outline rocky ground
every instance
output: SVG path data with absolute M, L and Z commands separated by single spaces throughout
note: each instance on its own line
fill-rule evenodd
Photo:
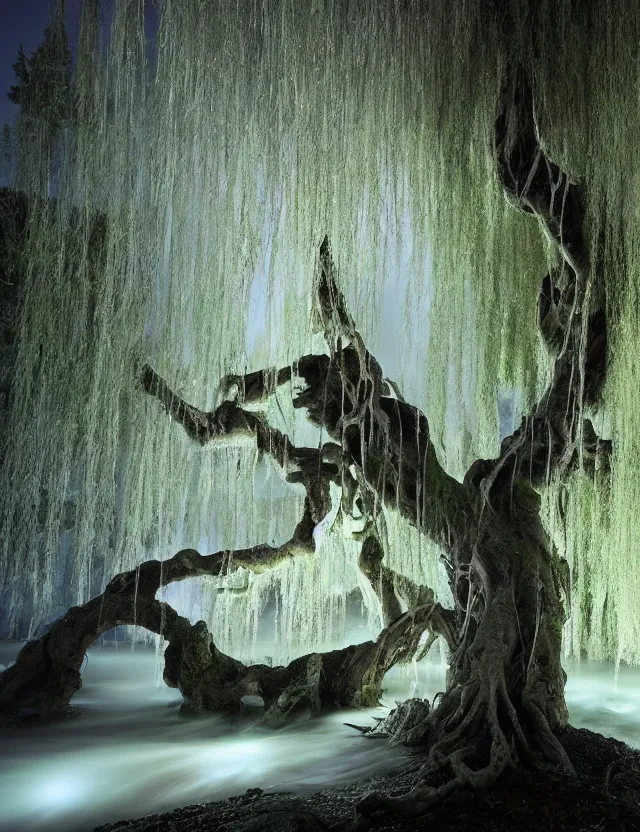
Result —
M 485 793 L 458 792 L 427 815 L 417 819 L 400 818 L 386 811 L 365 819 L 356 815 L 355 806 L 361 796 L 371 790 L 405 793 L 417 778 L 422 758 L 411 756 L 402 770 L 377 776 L 345 786 L 301 797 L 284 794 L 266 794 L 258 789 L 250 789 L 243 795 L 220 802 L 190 806 L 170 812 L 98 827 L 94 832 L 318 832 L 325 829 L 340 832 L 392 832 L 396 830 L 440 832 L 493 832 L 566 830 L 579 832 L 640 832 L 640 753 L 620 742 L 583 729 L 568 727 L 560 738 L 576 769 L 577 778 L 519 770 L 507 772 L 494 787 Z

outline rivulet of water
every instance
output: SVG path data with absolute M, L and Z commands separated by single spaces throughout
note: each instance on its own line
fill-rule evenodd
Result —
M 15 730 L 3 729 L 0 735 L 0 831 L 5 832 L 84 832 L 99 824 L 191 804 L 222 799 L 254 787 L 303 793 L 350 781 L 402 764 L 404 750 L 389 748 L 382 740 L 368 740 L 343 723 L 370 724 L 372 716 L 384 716 L 390 706 L 412 694 L 431 698 L 444 684 L 444 665 L 432 663 L 394 670 L 387 674 L 384 707 L 362 712 L 344 711 L 274 731 L 250 729 L 247 724 L 214 716 L 190 719 L 178 715 L 179 692 L 154 685 L 155 652 L 151 647 L 95 648 L 89 651 L 81 689 L 72 701 L 82 715 L 56 724 L 31 726 Z M 640 671 L 622 667 L 615 684 L 613 666 L 585 663 L 569 667 L 567 694 L 572 724 L 614 736 L 640 748 Z M 0 662 L 11 662 L 20 645 L 6 642 L 0 645 Z

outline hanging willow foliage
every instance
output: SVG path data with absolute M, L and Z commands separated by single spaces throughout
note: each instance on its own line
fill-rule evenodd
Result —
M 638 661 L 637 510 L 640 499 L 640 366 L 638 360 L 638 177 L 640 9 L 635 1 L 467 0 L 452 5 L 430 0 L 161 0 L 155 66 L 147 63 L 143 0 L 116 0 L 105 45 L 97 0 L 84 0 L 70 111 L 53 154 L 50 140 L 24 142 L 17 183 L 30 201 L 28 255 L 11 412 L 0 491 L 2 593 L 11 612 L 9 630 L 16 634 L 61 604 L 84 601 L 117 572 L 183 545 L 237 546 L 265 540 L 264 500 L 268 498 L 272 539 L 287 539 L 301 496 L 277 484 L 256 496 L 252 449 L 193 447 L 139 390 L 138 371 L 145 359 L 185 398 L 208 410 L 224 374 L 289 365 L 320 346 L 308 327 L 318 244 L 328 234 L 341 285 L 363 338 L 405 395 L 428 415 L 439 456 L 460 477 L 472 459 L 498 453 L 498 397 L 516 397 L 524 413 L 545 386 L 550 362 L 538 334 L 536 302 L 551 253 L 536 221 L 507 204 L 497 179 L 491 141 L 504 75 L 520 64 L 533 80 L 538 122 L 547 152 L 584 184 L 597 297 L 606 297 L 610 346 L 605 420 L 615 441 L 610 477 L 600 483 L 572 482 L 558 535 L 574 567 L 571 651 Z M 410 557 L 398 531 L 392 567 L 436 580 L 430 547 Z M 302 428 L 289 412 L 284 426 L 299 445 Z M 549 524 L 555 515 L 560 485 L 547 495 Z M 349 545 L 333 543 L 329 556 L 343 562 Z M 355 562 L 341 593 L 358 586 Z M 327 598 L 333 594 L 329 579 L 316 583 Z M 42 155 L 52 164 L 43 182 Z

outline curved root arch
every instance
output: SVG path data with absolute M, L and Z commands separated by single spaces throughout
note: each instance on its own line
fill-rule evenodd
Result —
M 169 686 L 178 688 L 189 706 L 215 711 L 238 712 L 243 696 L 260 695 L 264 701 L 263 721 L 280 722 L 301 708 L 315 713 L 334 707 L 362 707 L 377 704 L 384 675 L 392 665 L 412 659 L 424 630 L 438 623 L 440 606 L 430 601 L 396 618 L 375 640 L 325 653 L 314 653 L 298 658 L 285 667 L 247 666 L 217 649 L 204 622 L 193 624 L 155 596 L 161 586 L 193 576 L 219 574 L 228 558 L 226 551 L 204 557 L 188 548 L 165 562 L 147 561 L 134 570 L 115 576 L 103 593 L 82 606 L 72 608 L 41 639 L 27 643 L 14 664 L 0 675 L 0 712 L 35 708 L 42 712 L 59 710 L 68 706 L 72 696 L 81 686 L 81 669 L 87 649 L 106 631 L 120 625 L 137 625 L 163 636 L 166 641 L 164 680 Z M 275 550 L 265 546 L 234 553 L 234 563 L 256 568 L 272 562 Z

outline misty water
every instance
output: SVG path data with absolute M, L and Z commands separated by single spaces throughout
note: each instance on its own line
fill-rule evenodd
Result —
M 178 713 L 180 694 L 156 683 L 155 651 L 150 647 L 91 648 L 83 675 L 83 686 L 73 700 L 82 715 L 56 723 L 0 731 L 0 831 L 37 830 L 44 832 L 81 832 L 103 823 L 191 804 L 221 799 L 257 786 L 269 791 L 310 792 L 327 785 L 344 783 L 404 763 L 403 749 L 390 749 L 383 741 L 366 739 L 343 723 L 371 724 L 372 716 L 384 716 L 395 701 L 414 694 L 430 698 L 443 687 L 444 665 L 432 662 L 391 671 L 386 678 L 384 707 L 363 712 L 346 711 L 272 731 L 257 731 L 219 717 L 186 718 Z M 566 693 L 573 725 L 599 731 L 640 748 L 640 670 L 621 667 L 617 679 L 612 665 L 585 663 L 570 667 Z M 12 662 L 21 644 L 0 643 L 0 663 Z

